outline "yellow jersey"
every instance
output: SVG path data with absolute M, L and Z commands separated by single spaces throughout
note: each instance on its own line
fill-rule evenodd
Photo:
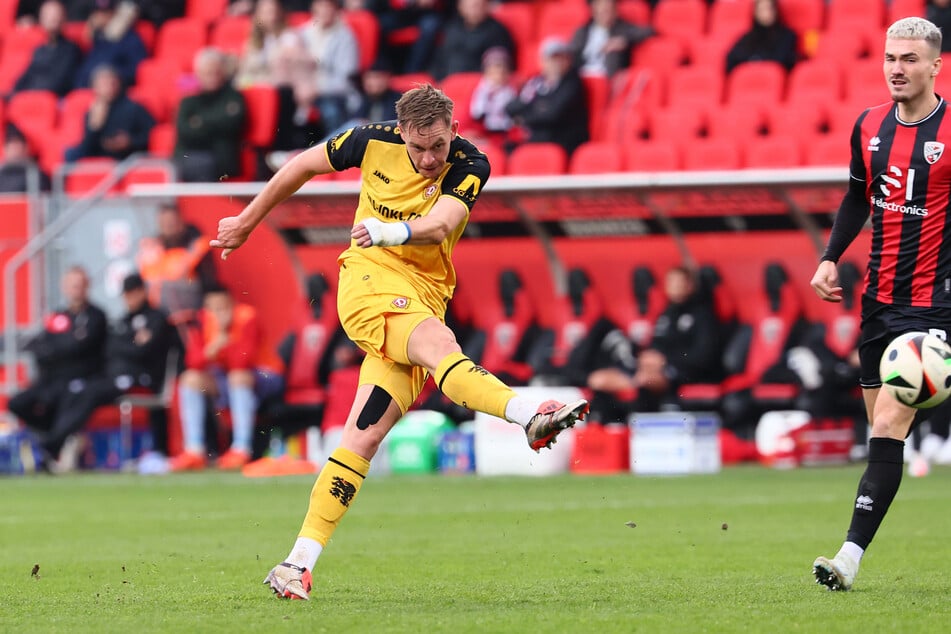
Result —
M 490 175 L 490 167 L 486 156 L 467 140 L 457 135 L 451 142 L 446 166 L 436 179 L 429 179 L 418 173 L 410 158 L 395 121 L 389 121 L 358 126 L 345 131 L 330 139 L 326 144 L 329 162 L 337 172 L 348 168 L 360 168 L 362 175 L 361 189 L 354 224 L 371 216 L 385 222 L 409 221 L 428 214 L 438 199 L 446 195 L 458 199 L 470 212 Z M 404 245 L 393 247 L 360 248 L 353 243 L 340 255 L 338 262 L 342 264 L 351 261 L 355 264 L 370 262 L 393 274 L 394 283 L 409 283 L 417 292 L 421 300 L 434 307 L 443 306 L 451 298 L 456 284 L 456 277 L 451 259 L 452 251 L 468 223 L 464 219 L 443 242 L 437 245 Z

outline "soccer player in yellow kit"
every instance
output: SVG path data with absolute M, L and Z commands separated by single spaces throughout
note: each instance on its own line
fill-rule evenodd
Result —
M 428 376 L 432 376 L 438 388 L 457 404 L 499 417 L 524 427 L 530 447 L 537 451 L 552 444 L 559 433 L 582 419 L 589 409 L 585 399 L 569 403 L 529 401 L 462 354 L 453 332 L 444 323 L 445 308 L 457 283 L 450 256 L 465 227 L 469 214 L 490 174 L 487 157 L 468 141 L 458 136 L 452 101 L 438 89 L 425 85 L 406 92 L 396 104 L 398 120 L 358 126 L 296 156 L 283 166 L 238 216 L 222 218 L 211 246 L 222 249 L 222 258 L 243 244 L 258 223 L 275 207 L 316 175 L 351 168 L 361 169 L 362 184 L 349 247 L 339 257 L 338 315 L 349 337 L 366 352 L 354 401 L 340 441 L 317 478 L 299 537 L 286 560 L 272 569 L 265 580 L 278 597 L 308 599 L 313 567 L 344 513 L 348 510 L 369 470 L 369 463 L 387 433 L 417 398 Z

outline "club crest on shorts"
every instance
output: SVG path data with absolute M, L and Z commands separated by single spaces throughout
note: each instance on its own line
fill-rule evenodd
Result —
M 395 308 L 403 310 L 409 307 L 410 301 L 407 297 L 396 297 L 392 302 L 392 304 Z
M 437 191 L 437 187 L 435 184 L 431 184 L 424 190 L 423 195 L 423 199 L 428 199 L 432 197 Z
M 938 142 L 926 142 L 923 149 L 924 157 L 927 163 L 933 165 L 940 159 L 943 154 L 944 147 L 944 143 Z

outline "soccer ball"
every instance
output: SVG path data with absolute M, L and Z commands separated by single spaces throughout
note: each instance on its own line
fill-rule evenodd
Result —
M 923 332 L 910 332 L 895 338 L 887 347 L 880 362 L 880 375 L 885 389 L 899 402 L 914 408 L 932 408 L 943 402 L 951 393 L 951 347 L 935 335 Z

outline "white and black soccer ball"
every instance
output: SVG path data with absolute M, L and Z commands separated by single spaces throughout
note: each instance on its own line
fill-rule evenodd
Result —
M 944 341 L 935 335 L 924 332 L 910 332 L 895 338 L 886 348 L 880 362 L 880 374 L 883 386 L 895 399 L 904 404 L 916 408 L 929 408 L 937 406 L 951 395 L 951 347 Z

